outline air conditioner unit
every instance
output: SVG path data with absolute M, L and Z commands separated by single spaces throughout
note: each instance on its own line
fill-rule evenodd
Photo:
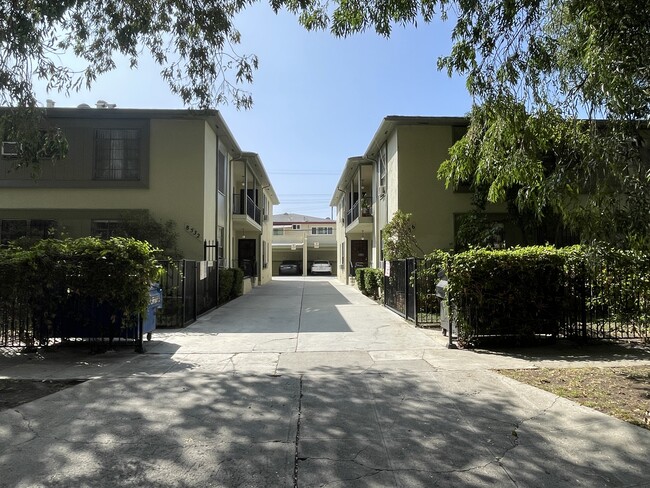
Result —
M 384 185 L 380 185 L 378 188 L 378 192 L 379 196 L 381 196 L 385 195 L 386 191 L 386 189 Z
M 20 145 L 18 142 L 6 141 L 2 142 L 1 152 L 2 156 L 19 156 Z

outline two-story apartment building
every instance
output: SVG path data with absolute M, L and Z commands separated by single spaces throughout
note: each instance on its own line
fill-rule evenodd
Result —
M 8 149 L 0 158 L 0 244 L 22 236 L 45 237 L 48 229 L 54 228 L 71 237 L 94 235 L 107 237 L 128 212 L 145 212 L 158 221 L 174 221 L 178 237 L 178 248 L 185 259 L 204 260 L 205 241 L 218 243 L 210 257 L 226 267 L 242 266 L 255 281 L 263 283 L 271 279 L 271 262 L 272 206 L 280 202 L 257 154 L 243 152 L 218 111 L 156 110 L 104 108 L 96 108 L 47 108 L 45 115 L 49 124 L 61 128 L 69 144 L 69 153 L 63 161 L 42 161 L 40 175 L 34 178 L 29 168 L 15 169 L 15 155 Z M 11 141 L 3 141 L 3 148 L 17 148 Z
M 363 156 L 348 158 L 330 203 L 337 211 L 337 275 L 342 282 L 347 283 L 357 267 L 381 267 L 383 259 L 382 250 L 382 230 L 398 209 L 411 214 L 417 241 L 424 252 L 453 248 L 458 217 L 472 210 L 470 188 L 448 189 L 436 176 L 440 164 L 448 158 L 448 150 L 465 132 L 468 122 L 467 118 L 388 116 L 381 123 Z M 505 206 L 491 206 L 488 210 L 495 219 L 505 215 Z M 516 241 L 515 229 L 505 226 L 504 239 L 510 242 Z
M 273 273 L 277 276 L 280 264 L 284 261 L 293 261 L 301 264 L 303 275 L 307 275 L 311 267 L 311 263 L 316 260 L 325 260 L 330 261 L 333 275 L 335 271 L 337 246 L 335 221 L 329 218 L 321 218 L 291 213 L 285 213 L 273 216 Z

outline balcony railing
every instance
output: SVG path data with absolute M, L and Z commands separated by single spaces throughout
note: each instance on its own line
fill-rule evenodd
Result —
M 346 218 L 346 225 L 350 225 L 361 216 L 362 217 L 372 217 L 372 197 L 364 197 L 355 202 L 352 207 L 348 212 Z
M 257 223 L 261 225 L 262 216 L 262 212 L 260 208 L 256 205 L 253 199 L 247 196 L 245 198 L 240 195 L 235 195 L 233 199 L 233 214 L 238 215 L 247 215 Z

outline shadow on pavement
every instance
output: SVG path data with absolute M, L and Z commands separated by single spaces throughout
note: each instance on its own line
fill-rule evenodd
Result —
M 503 380 L 486 371 L 463 376 L 451 371 L 429 374 L 348 374 L 344 369 L 329 369 L 309 375 L 267 376 L 212 375 L 187 372 L 156 377 L 98 378 L 0 414 L 0 464 L 3 468 L 2 483 L 12 487 L 131 486 L 184 487 L 209 486 L 352 486 L 539 486 L 572 487 L 577 483 L 594 487 L 647 482 L 647 450 L 650 445 L 650 433 L 522 385 Z
M 595 342 L 582 344 L 569 341 L 561 341 L 556 344 L 542 347 L 538 347 L 491 349 L 476 349 L 472 352 L 481 355 L 488 355 L 512 357 L 534 361 L 556 361 L 581 363 L 594 361 L 603 362 L 638 361 L 650 361 L 650 345 L 637 342 L 619 342 L 615 343 Z

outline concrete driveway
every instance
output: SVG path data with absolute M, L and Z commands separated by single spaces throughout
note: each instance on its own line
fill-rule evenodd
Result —
M 43 398 L 0 413 L 0 487 L 102 487 L 125 486 L 187 487 L 463 487 L 468 486 L 563 487 L 650 486 L 650 432 L 499 375 L 494 368 L 631 364 L 650 364 L 649 356 L 618 349 L 615 356 L 605 348 L 576 353 L 574 349 L 548 351 L 532 350 L 504 354 L 446 349 L 440 331 L 417 329 L 354 290 L 328 278 L 279 278 L 201 318 L 187 329 L 156 333 L 145 354 L 135 356 L 130 349 L 93 356 L 67 348 L 36 355 L 6 354 L 0 358 L 0 378 L 76 378 L 88 381 Z

